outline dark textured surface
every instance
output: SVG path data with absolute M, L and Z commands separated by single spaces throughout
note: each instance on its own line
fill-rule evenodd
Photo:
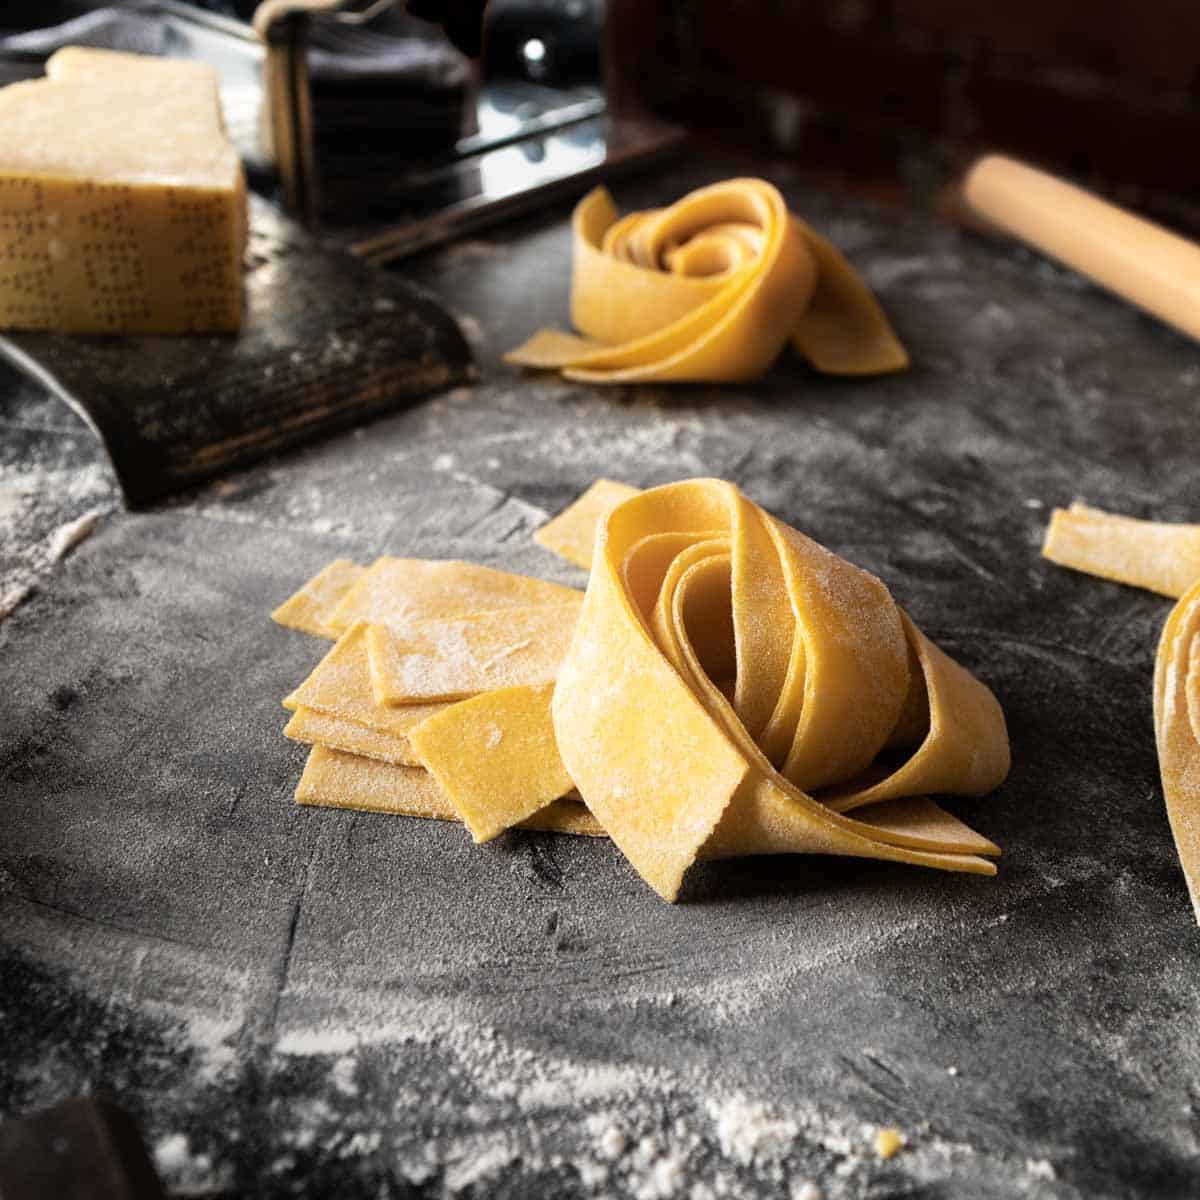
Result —
M 0 334 L 0 354 L 34 375 L 86 417 L 102 439 L 127 502 L 137 506 L 278 451 L 352 425 L 470 377 L 470 355 L 459 330 L 429 295 L 373 270 L 348 254 L 323 248 L 264 201 L 251 201 L 243 323 L 238 335 L 84 336 L 38 331 Z
M 1079 497 L 1137 515 L 1196 519 L 1197 348 L 1026 254 L 793 187 L 793 204 L 845 249 L 879 291 L 915 358 L 911 373 L 878 381 L 821 380 L 790 359 L 754 388 L 596 390 L 511 373 L 496 354 L 565 311 L 568 237 L 562 211 L 408 266 L 468 318 L 484 381 L 140 515 L 113 513 L 0 627 L 0 1019 L 3 1023 L 0 1111 L 17 1114 L 81 1089 L 105 1087 L 138 1114 L 172 1188 L 233 1195 L 780 1196 L 815 1178 L 829 1197 L 1186 1197 L 1200 1192 L 1200 943 L 1173 853 L 1156 776 L 1150 710 L 1152 652 L 1168 602 L 1051 567 L 1036 553 L 1049 506 Z M 528 834 L 476 849 L 456 827 L 294 807 L 289 798 L 304 754 L 281 738 L 279 699 L 320 655 L 318 642 L 271 626 L 265 612 L 333 556 L 452 555 L 571 581 L 575 575 L 529 543 L 530 531 L 601 473 L 642 485 L 705 473 L 733 479 L 772 511 L 884 578 L 925 629 L 994 687 L 1010 719 L 1015 770 L 997 795 L 956 808 L 1006 850 L 998 879 L 986 882 L 865 863 L 799 858 L 705 866 L 689 877 L 686 904 L 664 906 L 608 845 Z M 24 490 L 89 469 L 88 442 L 15 379 L 0 392 L 6 486 Z M 621 204 L 659 203 L 730 170 L 714 162 L 621 188 Z M 900 1126 L 911 1145 L 890 1163 L 873 1158 L 869 1125 Z M 53 504 L 8 503 L 12 526 L 43 539 Z
M 135 1124 L 121 1109 L 100 1098 L 74 1098 L 29 1117 L 0 1123 L 0 1193 L 8 1200 L 159 1200 L 163 1200 L 164 1192 Z

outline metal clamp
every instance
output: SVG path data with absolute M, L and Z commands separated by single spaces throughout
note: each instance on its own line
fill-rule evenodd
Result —
M 345 24 L 363 24 L 393 5 L 396 0 L 375 0 L 362 9 L 349 8 L 353 0 L 264 0 L 253 13 L 253 28 L 265 44 L 264 85 L 273 155 L 281 177 L 287 209 L 311 228 L 318 224 L 318 180 L 315 157 L 311 92 L 306 53 L 309 22 L 314 15 L 327 15 Z

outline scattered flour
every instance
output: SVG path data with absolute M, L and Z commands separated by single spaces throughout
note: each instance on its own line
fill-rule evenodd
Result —
M 292 1056 L 342 1055 L 353 1051 L 359 1044 L 359 1038 L 350 1030 L 320 1030 L 290 1030 L 276 1043 L 276 1051 L 281 1054 Z
M 632 1194 L 636 1200 L 671 1200 L 680 1195 L 687 1181 L 687 1163 L 685 1158 L 678 1154 L 667 1154 L 653 1161 L 644 1175 L 636 1181 Z
M 498 1144 L 476 1153 L 450 1165 L 446 1170 L 445 1181 L 447 1191 L 452 1194 L 459 1192 L 488 1179 L 499 1176 L 513 1161 L 515 1154 L 511 1148 L 503 1144 Z
M 231 1172 L 226 1168 L 215 1167 L 209 1155 L 193 1152 L 188 1137 L 181 1133 L 172 1133 L 156 1141 L 151 1148 L 151 1154 L 158 1172 L 162 1177 L 171 1180 L 173 1196 L 203 1195 L 222 1192 L 232 1185 Z
M 805 1180 L 794 1183 L 791 1194 L 791 1200 L 824 1200 L 824 1194 L 819 1185 L 810 1180 Z
M 722 1152 L 742 1165 L 750 1165 L 759 1157 L 782 1157 L 801 1132 L 796 1122 L 776 1116 L 763 1104 L 754 1102 L 742 1096 L 734 1096 L 723 1101 L 709 1104 L 709 1112 L 715 1124 L 717 1136 Z
M 606 1165 L 584 1158 L 577 1165 L 577 1170 L 582 1184 L 590 1191 L 595 1191 L 604 1187 L 609 1179 L 609 1169 Z
M 93 532 L 107 510 L 94 508 L 77 518 L 58 527 L 51 536 L 47 544 L 47 552 L 51 562 L 57 562 L 64 558 Z
M 100 462 L 67 470 L 35 464 L 19 470 L 7 466 L 0 474 L 0 621 L 16 610 L 34 591 L 55 566 L 94 531 L 102 517 L 117 506 L 116 488 L 108 471 Z M 62 523 L 63 513 L 80 514 Z
M 1027 1159 L 1025 1163 L 1026 1172 L 1035 1179 L 1051 1182 L 1057 1180 L 1057 1172 L 1054 1166 L 1048 1159 Z
M 628 1137 L 621 1129 L 614 1125 L 608 1125 L 600 1134 L 597 1140 L 597 1146 L 603 1157 L 611 1161 L 617 1159 L 624 1153 L 628 1146 Z

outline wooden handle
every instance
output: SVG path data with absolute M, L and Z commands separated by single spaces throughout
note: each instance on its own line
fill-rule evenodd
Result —
M 1200 246 L 1055 177 L 1003 156 L 987 156 L 974 165 L 965 181 L 964 192 L 968 205 L 986 219 L 1055 258 L 1191 336 L 1200 340 Z

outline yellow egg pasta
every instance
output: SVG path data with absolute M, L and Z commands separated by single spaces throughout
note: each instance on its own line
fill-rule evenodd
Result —
M 789 212 L 777 188 L 761 179 L 741 178 L 717 183 L 691 192 L 669 207 L 619 216 L 608 192 L 599 187 L 579 202 L 572 219 L 571 319 L 579 335 L 544 329 L 506 356 L 508 362 L 531 368 L 561 370 L 568 378 L 595 383 L 746 381 L 763 375 L 789 341 L 817 370 L 838 374 L 876 374 L 903 369 L 910 360 L 871 292 L 837 249 Z
M 537 530 L 533 536 L 536 543 L 578 566 L 590 571 L 596 529 L 599 523 L 617 504 L 638 494 L 639 489 L 627 484 L 600 478 L 594 483 L 566 509 Z
M 1078 571 L 1178 599 L 1200 575 L 1200 525 L 1151 522 L 1106 512 L 1075 502 L 1067 509 L 1054 509 L 1041 553 L 1049 560 Z
M 349 590 L 359 579 L 367 569 L 348 560 L 338 559 L 325 567 L 271 614 L 272 619 L 281 625 L 315 636 L 336 639 L 337 634 L 328 623 L 333 612 Z
M 412 727 L 445 707 L 442 703 L 416 704 L 399 707 L 378 704 L 371 686 L 366 640 L 370 627 L 360 621 L 343 634 L 301 685 L 283 701 L 284 708 L 295 711 L 306 708 L 323 715 L 348 721 L 393 738 L 405 739 Z
M 1200 923 L 1200 575 L 1180 600 L 1168 618 L 1159 644 L 1154 679 L 1154 718 L 1161 779 L 1171 829 L 1180 858 L 1196 918 Z
M 305 806 L 326 807 L 457 822 L 461 819 L 451 800 L 433 777 L 422 768 L 399 766 L 315 745 L 311 751 L 296 792 L 296 801 Z M 604 838 L 604 831 L 581 803 L 571 798 L 563 798 L 535 813 L 516 827 L 523 829 Z
M 1146 589 L 1179 600 L 1164 625 L 1156 656 L 1153 697 L 1155 732 L 1161 780 L 1169 821 L 1196 918 L 1200 924 L 1200 525 L 1144 521 L 1074 503 L 1066 510 L 1055 508 L 1046 533 L 1042 554 L 1051 561 L 1097 577 Z
M 843 807 L 930 790 L 979 794 L 997 787 L 1009 769 L 1009 749 L 1003 714 L 989 690 L 926 641 L 896 605 L 882 583 L 767 515 L 729 483 L 695 480 L 650 490 L 616 507 L 601 524 L 579 627 L 554 692 L 553 712 L 559 752 L 585 803 L 644 879 L 667 900 L 676 899 L 686 870 L 698 858 L 738 854 L 818 852 L 888 859 L 953 870 L 993 874 L 994 845 L 953 821 L 916 831 L 843 816 L 812 796 L 813 789 L 840 785 Z M 922 689 L 932 703 L 927 735 L 895 775 L 856 788 L 903 721 L 911 691 Z M 919 679 L 910 672 L 910 649 L 919 663 Z
M 340 635 L 357 622 L 383 624 L 402 632 L 422 621 L 451 619 L 510 609 L 576 603 L 580 595 L 575 589 L 470 563 L 451 560 L 420 560 L 385 557 L 376 560 L 349 588 L 327 618 L 328 626 Z
M 514 827 L 609 835 L 649 885 L 667 900 L 677 899 L 686 870 L 696 861 L 751 854 L 828 852 L 989 875 L 999 848 L 935 804 L 929 794 L 986 794 L 1009 770 L 1009 747 L 1003 714 L 991 691 L 924 636 L 880 581 L 767 514 L 728 482 L 699 478 L 646 491 L 602 480 L 539 531 L 538 542 L 591 571 L 586 593 L 469 564 L 385 558 L 347 582 L 305 585 L 321 602 L 291 609 L 314 630 L 345 630 L 311 675 L 284 703 L 295 712 L 285 732 L 314 746 L 296 794 L 301 803 L 457 819 L 481 842 Z
M 398 765 L 421 766 L 411 747 L 408 737 L 375 729 L 348 719 L 298 705 L 284 729 L 285 737 L 312 745 L 322 745 L 329 748 Z
M 477 842 L 484 842 L 525 820 L 574 789 L 557 750 L 550 708 L 553 685 L 536 687 L 517 687 L 488 692 L 454 705 L 417 726 L 410 735 L 413 751 L 450 797 L 457 812 Z
M 375 700 L 384 705 L 399 705 L 459 699 L 502 688 L 553 683 L 575 627 L 582 598 L 577 592 L 572 603 L 508 609 L 444 621 L 424 621 L 411 625 L 402 634 L 384 625 L 370 625 L 367 634 L 368 663 Z

